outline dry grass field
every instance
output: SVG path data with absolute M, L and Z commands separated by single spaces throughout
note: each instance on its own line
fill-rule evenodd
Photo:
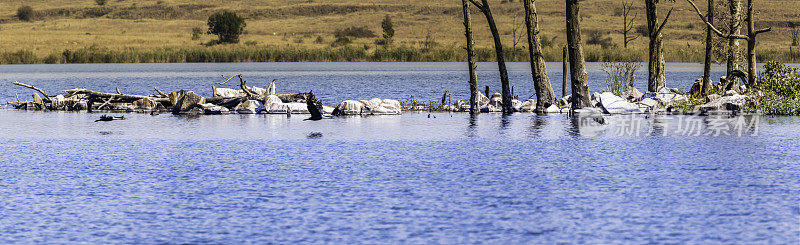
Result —
M 191 29 L 197 27 L 206 28 L 206 21 L 209 15 L 222 10 L 232 10 L 248 18 L 241 44 L 227 46 L 256 48 L 260 47 L 304 49 L 327 49 L 334 39 L 333 31 L 352 26 L 366 26 L 380 36 L 380 21 L 386 14 L 392 17 L 396 31 L 394 46 L 420 47 L 427 36 L 440 46 L 456 49 L 464 44 L 459 0 L 429 0 L 423 1 L 401 0 L 199 0 L 110 0 L 103 6 L 97 5 L 94 0 L 2 0 L 0 4 L 0 52 L 13 52 L 27 50 L 40 57 L 69 50 L 91 47 L 107 50 L 149 50 L 169 48 L 202 49 L 204 43 L 216 38 L 205 34 L 198 40 L 191 40 Z M 789 22 L 800 24 L 800 0 L 764 0 L 756 2 L 757 22 L 758 27 L 772 26 L 774 31 L 759 36 L 759 49 L 777 52 L 788 52 L 791 43 Z M 665 32 L 666 52 L 675 49 L 698 51 L 703 49 L 704 27 L 687 2 L 679 0 L 674 3 L 661 3 L 661 16 L 674 7 L 674 12 Z M 585 0 L 581 6 L 584 34 L 588 31 L 599 31 L 610 36 L 619 47 L 615 49 L 622 53 L 622 35 L 616 32 L 622 27 L 622 18 L 618 13 L 621 6 L 620 0 Z M 542 33 L 553 41 L 552 57 L 559 57 L 555 52 L 565 41 L 563 0 L 539 0 L 537 6 L 542 23 Z M 524 32 L 522 10 L 520 1 L 490 0 L 506 46 L 513 46 L 514 28 L 519 34 Z M 491 48 L 491 36 L 481 13 L 473 12 L 476 42 L 480 47 Z M 16 10 L 23 5 L 30 5 L 38 13 L 32 22 L 19 21 L 15 16 Z M 631 52 L 641 54 L 646 51 L 647 39 L 643 37 L 632 42 Z M 356 40 L 353 46 L 375 51 L 374 38 Z M 645 25 L 643 1 L 636 1 L 634 12 L 638 13 L 636 25 Z M 671 60 L 683 61 L 682 54 L 666 55 Z M 705 1 L 697 0 L 701 9 L 705 9 Z M 523 36 L 517 46 L 523 46 L 525 41 Z M 320 36 L 323 42 L 315 42 Z

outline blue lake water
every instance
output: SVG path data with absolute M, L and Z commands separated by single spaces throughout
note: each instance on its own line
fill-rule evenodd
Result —
M 606 116 L 606 125 L 572 120 L 565 115 L 485 114 L 474 117 L 461 113 L 406 113 L 401 116 L 349 117 L 307 122 L 302 115 L 239 115 L 186 117 L 169 115 L 127 114 L 127 120 L 94 124 L 99 114 L 0 110 L 0 243 L 365 243 L 745 243 L 798 244 L 800 235 L 800 118 L 747 116 L 717 119 L 747 122 L 740 132 L 734 127 L 718 136 L 716 118 L 685 116 Z M 438 100 L 444 90 L 451 90 L 454 99 L 467 97 L 466 72 L 462 63 L 256 63 L 250 64 L 137 64 L 0 66 L 0 102 L 14 100 L 15 93 L 29 98 L 31 90 L 9 85 L 14 79 L 38 86 L 50 92 L 77 87 L 112 92 L 116 86 L 125 93 L 148 94 L 154 85 L 166 92 L 184 88 L 209 96 L 211 84 L 224 75 L 244 74 L 251 85 L 264 84 L 277 77 L 279 93 L 313 90 L 329 105 L 345 99 L 390 98 L 402 100 L 413 94 L 420 100 Z M 668 64 L 669 86 L 687 89 L 703 68 L 696 64 Z M 528 64 L 512 63 L 511 78 L 522 98 L 532 94 Z M 491 64 L 481 64 L 481 84 L 499 89 Z M 590 64 L 591 91 L 602 90 L 604 75 L 597 64 Z M 549 64 L 555 90 L 560 91 L 560 64 Z M 686 132 L 687 122 L 698 122 L 698 133 Z M 646 76 L 641 74 L 636 86 L 644 90 Z M 724 74 L 722 67 L 715 67 L 715 77 Z

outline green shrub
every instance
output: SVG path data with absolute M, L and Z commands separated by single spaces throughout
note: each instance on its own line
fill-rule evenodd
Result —
M 591 45 L 599 45 L 604 49 L 612 48 L 617 46 L 611 41 L 613 41 L 611 37 L 605 37 L 605 35 L 603 32 L 596 30 L 591 30 L 587 33 L 589 34 L 586 44 Z
M 331 47 L 336 47 L 345 46 L 352 43 L 352 40 L 347 37 L 341 36 L 343 37 L 337 37 L 337 39 L 333 42 L 331 43 Z
M 371 38 L 376 36 L 374 32 L 370 30 L 366 27 L 360 27 L 352 26 L 344 29 L 338 29 L 334 32 L 334 36 L 337 38 L 349 37 L 362 38 Z
M 191 39 L 194 40 L 198 40 L 200 39 L 202 34 L 204 33 L 202 28 L 200 27 L 194 27 L 191 32 Z
M 35 13 L 32 7 L 26 5 L 21 7 L 17 9 L 16 16 L 19 20 L 26 21 L 31 21 L 35 18 Z
M 208 30 L 208 34 L 218 35 L 220 43 L 239 43 L 239 37 L 243 32 L 246 26 L 245 19 L 230 11 L 223 11 L 209 17 L 208 22 L 209 29 Z
M 395 34 L 395 31 L 393 27 L 393 23 L 390 16 L 386 15 L 382 21 L 381 23 L 381 27 L 383 31 L 383 39 L 384 44 L 390 44 L 392 41 Z
M 760 97 L 750 97 L 747 104 L 748 110 L 762 113 L 766 115 L 775 115 L 800 116 L 800 71 L 798 68 L 790 67 L 775 61 L 771 61 L 764 65 L 764 71 L 759 78 L 754 88 L 764 94 Z
M 757 89 L 765 93 L 775 94 L 775 96 L 796 98 L 800 97 L 800 72 L 798 68 L 787 66 L 778 62 L 773 61 L 765 64 L 764 66 L 764 70 L 756 84 Z
M 107 0 L 95 0 L 96 4 L 100 6 L 102 6 L 106 4 L 107 2 Z

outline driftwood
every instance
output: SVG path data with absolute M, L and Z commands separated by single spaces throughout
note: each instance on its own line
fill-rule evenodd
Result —
M 49 101 L 51 100 L 51 96 L 50 96 L 41 89 L 34 86 L 29 85 L 25 84 L 16 81 L 11 84 L 24 87 L 31 89 L 32 89 L 38 92 L 45 97 L 46 100 Z M 17 99 L 19 102 L 18 96 Z
M 174 109 L 173 101 L 180 101 L 187 93 L 183 91 L 167 94 L 153 86 L 155 93 L 151 95 L 135 95 L 123 93 L 119 88 L 115 88 L 115 93 L 100 92 L 82 88 L 63 90 L 64 95 L 52 96 L 41 89 L 34 86 L 14 81 L 12 84 L 34 90 L 45 97 L 38 101 L 38 95 L 34 94 L 34 101 L 20 101 L 18 97 L 16 102 L 6 102 L 18 109 L 29 109 L 40 110 L 44 109 L 55 110 L 121 110 L 130 111 L 134 110 L 145 111 L 162 111 Z M 182 106 L 180 110 L 201 107 L 201 104 L 225 107 L 231 109 L 248 100 L 266 101 L 271 96 L 277 96 L 283 103 L 296 102 L 310 102 L 318 106 L 314 112 L 321 112 L 322 105 L 316 99 L 312 92 L 291 94 L 275 94 L 275 80 L 270 83 L 269 88 L 265 89 L 246 86 L 247 81 L 240 75 L 235 75 L 218 84 L 223 85 L 238 77 L 240 82 L 239 87 L 244 94 L 240 96 L 227 97 L 217 96 L 206 98 Z M 172 94 L 178 94 L 177 98 Z M 153 101 L 157 106 L 153 107 Z
M 107 99 L 111 98 L 118 102 L 122 102 L 131 103 L 135 101 L 143 99 L 148 98 L 160 103 L 170 103 L 169 98 L 160 98 L 151 96 L 131 95 L 124 94 L 118 93 L 108 93 L 98 92 L 86 89 L 81 88 L 72 89 L 63 91 L 69 95 L 69 96 L 80 95 L 82 94 L 91 97 L 98 98 Z

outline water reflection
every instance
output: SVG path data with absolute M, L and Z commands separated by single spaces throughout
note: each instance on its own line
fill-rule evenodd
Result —
M 501 135 L 505 135 L 511 123 L 511 117 L 514 115 L 510 114 L 502 114 L 500 120 L 499 129 L 498 127 L 499 131 L 498 133 Z
M 470 114 L 469 116 L 467 129 L 466 134 L 467 137 L 472 138 L 477 137 L 477 132 L 478 124 L 477 126 L 478 118 L 479 114 L 475 113 L 477 114 Z
M 528 126 L 528 135 L 532 137 L 541 137 L 541 134 L 543 130 L 546 125 L 546 117 L 543 115 L 536 114 L 532 114 L 531 119 L 531 124 L 529 128 Z

